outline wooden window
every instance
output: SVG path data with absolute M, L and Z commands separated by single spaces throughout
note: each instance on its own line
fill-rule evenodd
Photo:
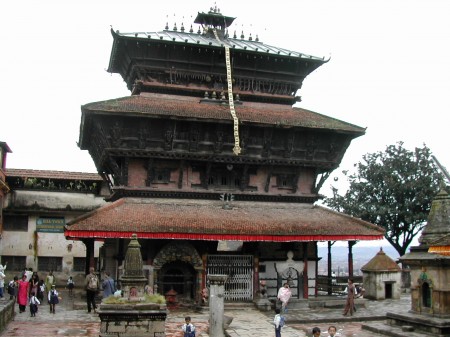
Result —
M 38 270 L 41 271 L 54 271 L 61 272 L 62 270 L 62 257 L 44 257 L 40 256 L 39 258 L 38 256 Z
M 73 271 L 80 272 L 86 271 L 85 270 L 85 260 L 87 260 L 83 257 L 74 257 L 73 260 Z
M 212 175 L 208 178 L 208 185 L 210 186 L 222 188 L 232 188 L 232 189 L 236 188 L 240 186 L 240 178 L 235 176 L 237 175 L 233 172 L 217 172 L 216 174 Z
M 27 232 L 28 230 L 28 216 L 26 215 L 9 215 L 5 214 L 4 217 L 3 230 L 8 231 L 16 231 Z
M 155 173 L 152 183 L 157 183 L 168 184 L 170 181 L 170 170 L 168 169 L 155 169 Z
M 14 271 L 23 271 L 26 267 L 26 257 L 24 256 L 12 256 L 2 255 L 2 262 L 4 265 L 7 264 L 7 270 Z
M 278 174 L 277 177 L 277 187 L 283 189 L 292 189 L 293 187 L 294 175 L 286 174 Z
M 86 258 L 84 257 L 74 257 L 73 260 L 73 271 L 76 272 L 85 272 L 85 266 Z M 95 258 L 94 260 L 95 266 L 97 266 L 98 258 Z

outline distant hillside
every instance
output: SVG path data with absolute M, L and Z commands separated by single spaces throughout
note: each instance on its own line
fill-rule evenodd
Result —
M 380 251 L 380 247 L 372 246 L 361 246 L 355 245 L 352 250 L 354 258 L 367 259 L 367 262 L 376 255 Z M 348 247 L 344 246 L 333 246 L 331 249 L 332 259 L 339 259 L 343 257 L 346 259 L 348 255 Z M 397 252 L 393 247 L 389 245 L 390 246 L 382 246 L 383 252 L 394 260 L 395 260 L 400 256 Z M 326 259 L 328 252 L 328 247 L 319 247 L 318 250 L 319 256 Z
M 373 258 L 380 250 L 380 246 L 361 246 L 355 245 L 352 250 L 353 254 L 353 266 L 355 275 L 360 274 L 360 268 Z M 331 250 L 332 258 L 332 269 L 336 274 L 341 275 L 346 273 L 348 268 L 348 247 L 344 246 L 333 246 Z M 318 254 L 321 259 L 318 264 L 319 274 L 325 275 L 327 273 L 328 257 L 328 251 L 327 247 L 318 247 Z M 395 261 L 398 259 L 399 255 L 395 249 L 389 245 L 387 246 L 381 246 L 386 255 Z

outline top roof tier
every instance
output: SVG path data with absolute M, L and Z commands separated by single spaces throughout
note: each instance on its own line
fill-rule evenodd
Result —
M 164 31 L 123 33 L 111 30 L 114 39 L 108 71 L 121 74 L 131 91 L 139 81 L 139 90 L 166 93 L 174 93 L 173 85 L 181 84 L 177 87 L 177 94 L 201 96 L 206 91 L 219 91 L 226 90 L 226 78 L 227 74 L 225 52 L 225 47 L 229 48 L 231 60 L 231 71 L 234 83 L 233 92 L 239 94 L 243 100 L 292 104 L 300 100 L 296 95 L 297 90 L 301 88 L 304 78 L 328 60 L 318 57 L 266 44 L 251 36 L 245 38 L 243 31 L 239 37 L 235 33 L 231 37 L 228 30 L 235 18 L 222 15 L 216 8 L 206 13 L 199 13 L 193 23 L 200 24 L 196 32 L 191 24 L 189 31 L 182 25 L 178 28 L 175 23 L 171 31 L 167 23 Z

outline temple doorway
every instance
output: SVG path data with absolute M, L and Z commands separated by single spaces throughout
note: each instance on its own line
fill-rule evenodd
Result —
M 159 273 L 158 284 L 158 289 L 160 289 L 160 293 L 165 294 L 171 290 L 176 290 L 178 300 L 194 300 L 196 291 L 195 286 L 196 272 L 190 264 L 180 261 L 175 261 L 163 265 Z
M 428 283 L 427 282 L 423 282 L 421 290 L 422 290 L 422 304 L 424 308 L 430 308 L 431 306 L 431 291 Z
M 393 297 L 393 284 L 391 283 L 385 283 L 385 299 L 392 299 Z
M 173 289 L 176 293 L 176 301 L 191 301 L 200 299 L 201 283 L 201 277 L 203 269 L 202 260 L 193 245 L 189 243 L 175 241 L 167 244 L 159 251 L 155 257 L 153 265 L 155 274 L 155 282 L 159 293 L 164 295 Z

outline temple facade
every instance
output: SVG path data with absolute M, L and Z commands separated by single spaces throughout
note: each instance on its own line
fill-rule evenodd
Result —
M 113 42 L 108 72 L 121 74 L 131 92 L 130 96 L 82 105 L 79 146 L 90 153 L 101 176 L 108 182 L 111 192 L 106 205 L 71 221 L 65 226 L 65 238 L 86 243 L 88 264 L 94 265 L 94 242 L 103 241 L 98 268 L 112 272 L 119 279 L 124 257 L 124 249 L 134 233 L 138 238 L 150 287 L 163 294 L 174 290 L 180 300 L 200 302 L 202 289 L 208 286 L 207 274 L 227 274 L 225 301 L 252 301 L 259 290 L 260 281 L 264 281 L 268 294 L 273 297 L 283 282 L 290 282 L 294 298 L 304 299 L 317 294 L 317 241 L 349 241 L 382 239 L 384 232 L 378 226 L 314 205 L 321 197 L 319 190 L 332 171 L 338 167 L 351 141 L 365 133 L 364 128 L 294 106 L 301 98 L 296 95 L 307 75 L 329 60 L 268 45 L 255 38 L 230 33 L 234 18 L 222 15 L 215 7 L 206 13 L 200 11 L 189 29 L 183 25 L 154 32 L 128 33 L 112 30 Z

